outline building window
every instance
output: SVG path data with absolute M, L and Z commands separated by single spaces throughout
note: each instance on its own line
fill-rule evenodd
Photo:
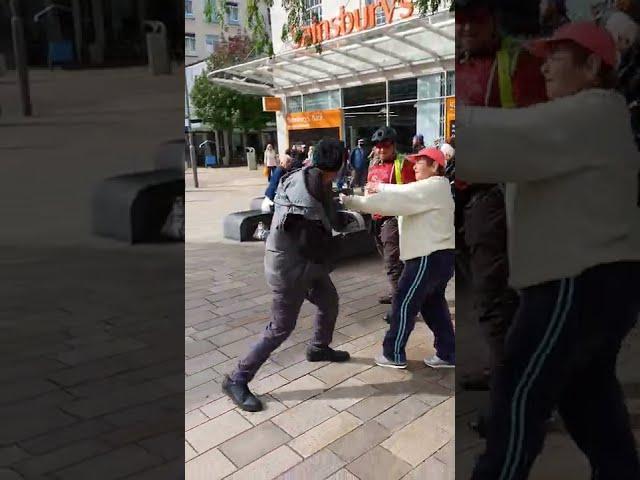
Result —
M 207 23 L 217 23 L 218 19 L 216 9 L 216 4 L 217 0 L 205 0 L 203 4 L 203 20 Z
M 299 94 L 295 96 L 287 97 L 286 100 L 287 113 L 297 113 L 302 111 L 302 98 Z
M 322 21 L 322 0 L 305 0 L 306 9 L 305 18 L 305 23 L 311 23 L 315 20 Z
M 205 38 L 206 49 L 208 53 L 213 54 L 216 49 L 218 45 L 219 41 L 219 39 L 217 35 L 206 35 Z
M 187 55 L 194 56 L 196 53 L 196 37 L 195 33 L 185 33 L 185 54 Z
M 418 98 L 417 91 L 417 78 L 410 78 L 405 80 L 389 81 L 389 101 L 393 102 L 410 100 L 414 100 Z
M 193 0 L 185 0 L 185 17 L 193 18 Z
M 228 19 L 228 23 L 231 24 L 239 24 L 239 13 L 238 4 L 236 3 L 229 2 L 227 3 Z
M 375 10 L 376 14 L 375 16 L 376 22 L 376 26 L 384 25 L 386 23 L 386 19 L 385 14 L 383 8 L 380 7 Z M 376 0 L 366 0 L 366 5 L 369 5 L 374 4 L 378 1 Z M 384 1 L 389 1 L 387 0 L 381 0 Z
M 455 71 L 447 71 L 446 74 L 446 96 L 455 96 Z
M 386 84 L 382 81 L 381 83 L 369 84 L 356 87 L 347 88 L 343 89 L 344 107 L 351 107 L 385 103 L 387 101 L 386 90 Z
M 340 108 L 340 90 L 333 90 L 329 91 L 321 92 L 303 95 L 303 103 L 304 111 L 313 111 L 333 109 Z

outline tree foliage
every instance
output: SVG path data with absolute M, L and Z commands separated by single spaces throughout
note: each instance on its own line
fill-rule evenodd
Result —
M 255 96 L 242 94 L 233 90 L 213 84 L 207 77 L 207 73 L 210 71 L 245 62 L 255 54 L 255 49 L 250 38 L 245 35 L 240 34 L 223 41 L 212 55 L 207 59 L 207 70 L 204 74 L 197 77 L 191 90 L 191 98 L 195 115 L 205 123 L 217 129 L 229 129 L 238 128 L 246 131 L 262 129 L 271 118 L 273 114 L 263 112 L 261 99 Z

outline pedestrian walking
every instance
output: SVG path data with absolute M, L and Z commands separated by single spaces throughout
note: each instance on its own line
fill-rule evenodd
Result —
M 424 320 L 434 334 L 435 355 L 424 360 L 426 365 L 433 368 L 452 368 L 455 364 L 455 335 L 452 321 L 445 295 L 445 289 L 454 272 L 455 257 L 454 222 L 454 204 L 448 180 L 444 177 L 445 167 L 445 156 L 436 148 L 426 148 L 413 155 L 406 156 L 413 165 L 416 181 L 408 184 L 388 184 L 377 182 L 367 184 L 368 196 L 341 196 L 343 203 L 348 208 L 367 213 L 377 212 L 390 216 L 398 216 L 400 257 L 404 266 L 392 304 L 390 327 L 384 338 L 382 354 L 375 358 L 376 365 L 393 368 L 407 368 L 405 346 L 414 327 L 417 314 L 421 313 Z
M 261 339 L 238 364 L 236 368 L 223 382 L 223 390 L 240 409 L 254 412 L 262 409 L 262 403 L 249 389 L 248 384 L 273 352 L 288 338 L 295 326 L 303 302 L 306 298 L 318 308 L 315 320 L 315 331 L 306 352 L 307 361 L 346 362 L 350 357 L 348 352 L 333 350 L 330 346 L 338 313 L 338 294 L 330 277 L 332 246 L 332 227 L 336 226 L 337 214 L 332 195 L 331 184 L 343 162 L 343 149 L 338 142 L 331 140 L 321 140 L 315 149 L 314 166 L 291 171 L 281 179 L 274 201 L 275 207 L 270 233 L 267 239 L 264 264 L 266 280 L 273 293 L 271 319 Z
M 278 166 L 277 154 L 275 150 L 272 145 L 273 144 L 268 144 L 265 150 L 264 156 L 265 164 L 268 170 L 268 181 L 270 181 L 274 171 Z
M 616 42 L 604 29 L 590 22 L 574 22 L 559 28 L 551 38 L 533 42 L 528 49 L 545 60 L 542 68 L 549 102 L 522 109 L 492 109 L 462 106 L 456 114 L 461 136 L 457 148 L 460 158 L 469 158 L 456 166 L 461 179 L 479 182 L 507 182 L 506 196 L 510 221 L 508 229 L 510 284 L 520 291 L 521 302 L 506 340 L 503 366 L 495 371 L 491 391 L 491 413 L 488 424 L 486 449 L 476 464 L 472 479 L 525 480 L 544 443 L 546 421 L 556 408 L 568 432 L 589 459 L 594 479 L 632 480 L 640 478 L 640 464 L 626 405 L 616 374 L 616 362 L 623 341 L 637 321 L 640 306 L 636 291 L 640 280 L 640 240 L 637 173 L 640 163 L 629 122 L 626 100 L 615 90 Z M 487 141 L 496 130 L 502 132 L 499 146 Z

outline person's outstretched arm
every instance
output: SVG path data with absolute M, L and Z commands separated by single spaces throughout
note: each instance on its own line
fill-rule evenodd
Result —
M 394 188 L 387 189 L 386 183 L 381 192 L 368 196 L 345 196 L 341 197 L 346 208 L 370 214 L 376 213 L 387 216 L 392 216 L 411 215 L 430 210 L 436 206 L 440 186 L 436 183 L 428 182 L 413 183 L 401 185 L 393 185 Z
M 541 180 L 569 174 L 587 168 L 608 163 L 617 158 L 627 156 L 630 132 L 627 109 L 623 97 L 613 91 L 601 90 L 588 90 L 569 97 L 565 97 L 525 108 L 509 109 L 478 107 L 462 107 L 458 113 L 457 123 L 463 134 L 458 141 L 456 156 L 465 160 L 457 164 L 457 175 L 461 180 L 473 182 L 521 182 Z M 593 122 L 594 118 L 606 119 L 601 122 Z

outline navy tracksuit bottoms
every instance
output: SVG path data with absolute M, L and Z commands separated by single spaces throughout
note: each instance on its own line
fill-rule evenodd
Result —
M 455 363 L 455 335 L 453 325 L 445 295 L 445 289 L 454 272 L 455 256 L 454 250 L 448 249 L 434 252 L 427 256 L 406 260 L 398 284 L 398 288 L 392 302 L 391 325 L 385 336 L 383 344 L 384 356 L 390 360 L 402 363 L 406 362 L 405 348 L 410 334 L 414 327 L 416 315 L 420 312 L 428 327 L 433 331 L 435 339 L 434 345 L 437 356 L 448 362 Z
M 569 434 L 590 461 L 594 480 L 631 480 L 640 478 L 640 466 L 622 390 L 616 376 L 616 361 L 623 340 L 636 323 L 640 306 L 637 294 L 640 277 L 640 262 L 621 262 L 596 266 L 575 277 L 552 281 L 526 288 L 521 293 L 520 305 L 506 339 L 504 363 L 495 370 L 491 387 L 491 414 L 488 424 L 486 449 L 479 459 L 472 480 L 523 480 L 527 478 L 532 465 L 543 446 L 546 423 L 553 410 L 557 409 Z

